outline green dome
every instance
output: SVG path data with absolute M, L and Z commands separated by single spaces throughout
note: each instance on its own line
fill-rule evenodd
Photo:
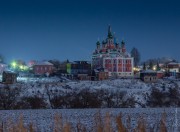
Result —
M 112 39 L 113 37 L 112 33 L 110 33 L 112 32 L 108 33 L 108 38 Z
M 99 45 L 100 45 L 100 42 L 98 40 L 96 44 Z
M 123 44 L 124 46 L 125 43 L 123 39 L 121 42 L 121 44 Z

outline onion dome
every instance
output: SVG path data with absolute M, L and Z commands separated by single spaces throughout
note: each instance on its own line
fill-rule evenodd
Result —
M 123 39 L 121 42 L 122 45 L 125 45 L 125 43 Z
M 97 41 L 96 45 L 100 45 L 100 43 L 101 42 Z

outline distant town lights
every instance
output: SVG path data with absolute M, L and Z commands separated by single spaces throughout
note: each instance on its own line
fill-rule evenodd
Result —
M 12 62 L 12 64 L 11 64 L 13 68 L 16 68 L 17 64 L 16 62 Z
M 156 70 L 156 66 L 154 66 L 153 68 L 154 72 Z
M 20 69 L 23 70 L 24 69 L 23 65 L 20 65 Z
M 140 69 L 136 67 L 134 67 L 133 70 L 136 71 L 140 71 Z

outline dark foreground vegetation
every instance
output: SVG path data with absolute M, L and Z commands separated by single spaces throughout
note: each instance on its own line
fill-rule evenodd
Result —
M 94 90 L 86 88 L 85 89 L 77 90 L 72 90 L 68 92 L 61 93 L 55 90 L 49 90 L 47 89 L 42 95 L 41 93 L 37 91 L 37 93 L 33 95 L 34 94 L 27 96 L 23 95 L 21 91 L 22 89 L 15 87 L 12 88 L 7 85 L 7 86 L 1 88 L 0 91 L 0 109 L 2 110 L 19 109 L 58 109 L 67 108 L 65 109 L 74 108 L 130 108 L 139 107 L 143 108 L 154 107 L 179 107 L 180 105 L 180 94 L 178 86 L 173 88 L 166 89 L 160 88 L 162 89 L 156 88 L 152 88 L 151 92 L 144 94 L 144 98 L 146 101 L 146 103 L 138 102 L 136 101 L 134 96 L 129 96 L 127 92 L 125 91 L 117 91 L 119 90 L 114 91 L 105 89 Z
M 162 113 L 161 120 L 160 119 L 158 123 L 151 123 L 151 125 L 147 124 L 145 119 L 142 117 L 137 118 L 135 128 L 132 128 L 131 125 L 132 121 L 130 116 L 126 117 L 126 121 L 121 120 L 123 115 L 121 113 L 115 117 L 113 117 L 108 113 L 105 114 L 107 115 L 102 116 L 100 112 L 98 112 L 94 114 L 94 122 L 87 127 L 87 126 L 83 124 L 84 123 L 80 120 L 72 124 L 72 123 L 66 120 L 64 120 L 62 114 L 55 114 L 54 117 L 54 123 L 52 127 L 48 130 L 55 132 L 73 132 L 71 131 L 78 132 L 85 132 L 89 131 L 96 132 L 112 132 L 116 131 L 121 132 L 147 132 L 145 131 L 152 132 L 158 131 L 161 132 L 167 132 L 168 130 L 175 131 L 178 129 L 173 127 L 167 129 L 166 124 L 166 113 Z M 42 130 L 35 125 L 38 125 L 31 122 L 28 124 L 23 121 L 24 120 L 22 115 L 20 115 L 19 119 L 15 122 L 13 122 L 10 118 L 7 122 L 2 122 L 0 126 L 0 132 L 28 132 L 26 131 L 31 132 L 41 131 Z M 37 123 L 43 125 L 42 122 Z

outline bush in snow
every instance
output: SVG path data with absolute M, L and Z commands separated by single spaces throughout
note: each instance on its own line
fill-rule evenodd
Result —
M 13 88 L 9 87 L 8 85 L 4 85 L 4 87 L 1 87 L 0 90 L 0 109 L 6 109 L 4 110 L 10 109 L 14 109 L 16 105 L 18 100 L 19 100 L 20 88 L 15 88 L 17 87 Z

